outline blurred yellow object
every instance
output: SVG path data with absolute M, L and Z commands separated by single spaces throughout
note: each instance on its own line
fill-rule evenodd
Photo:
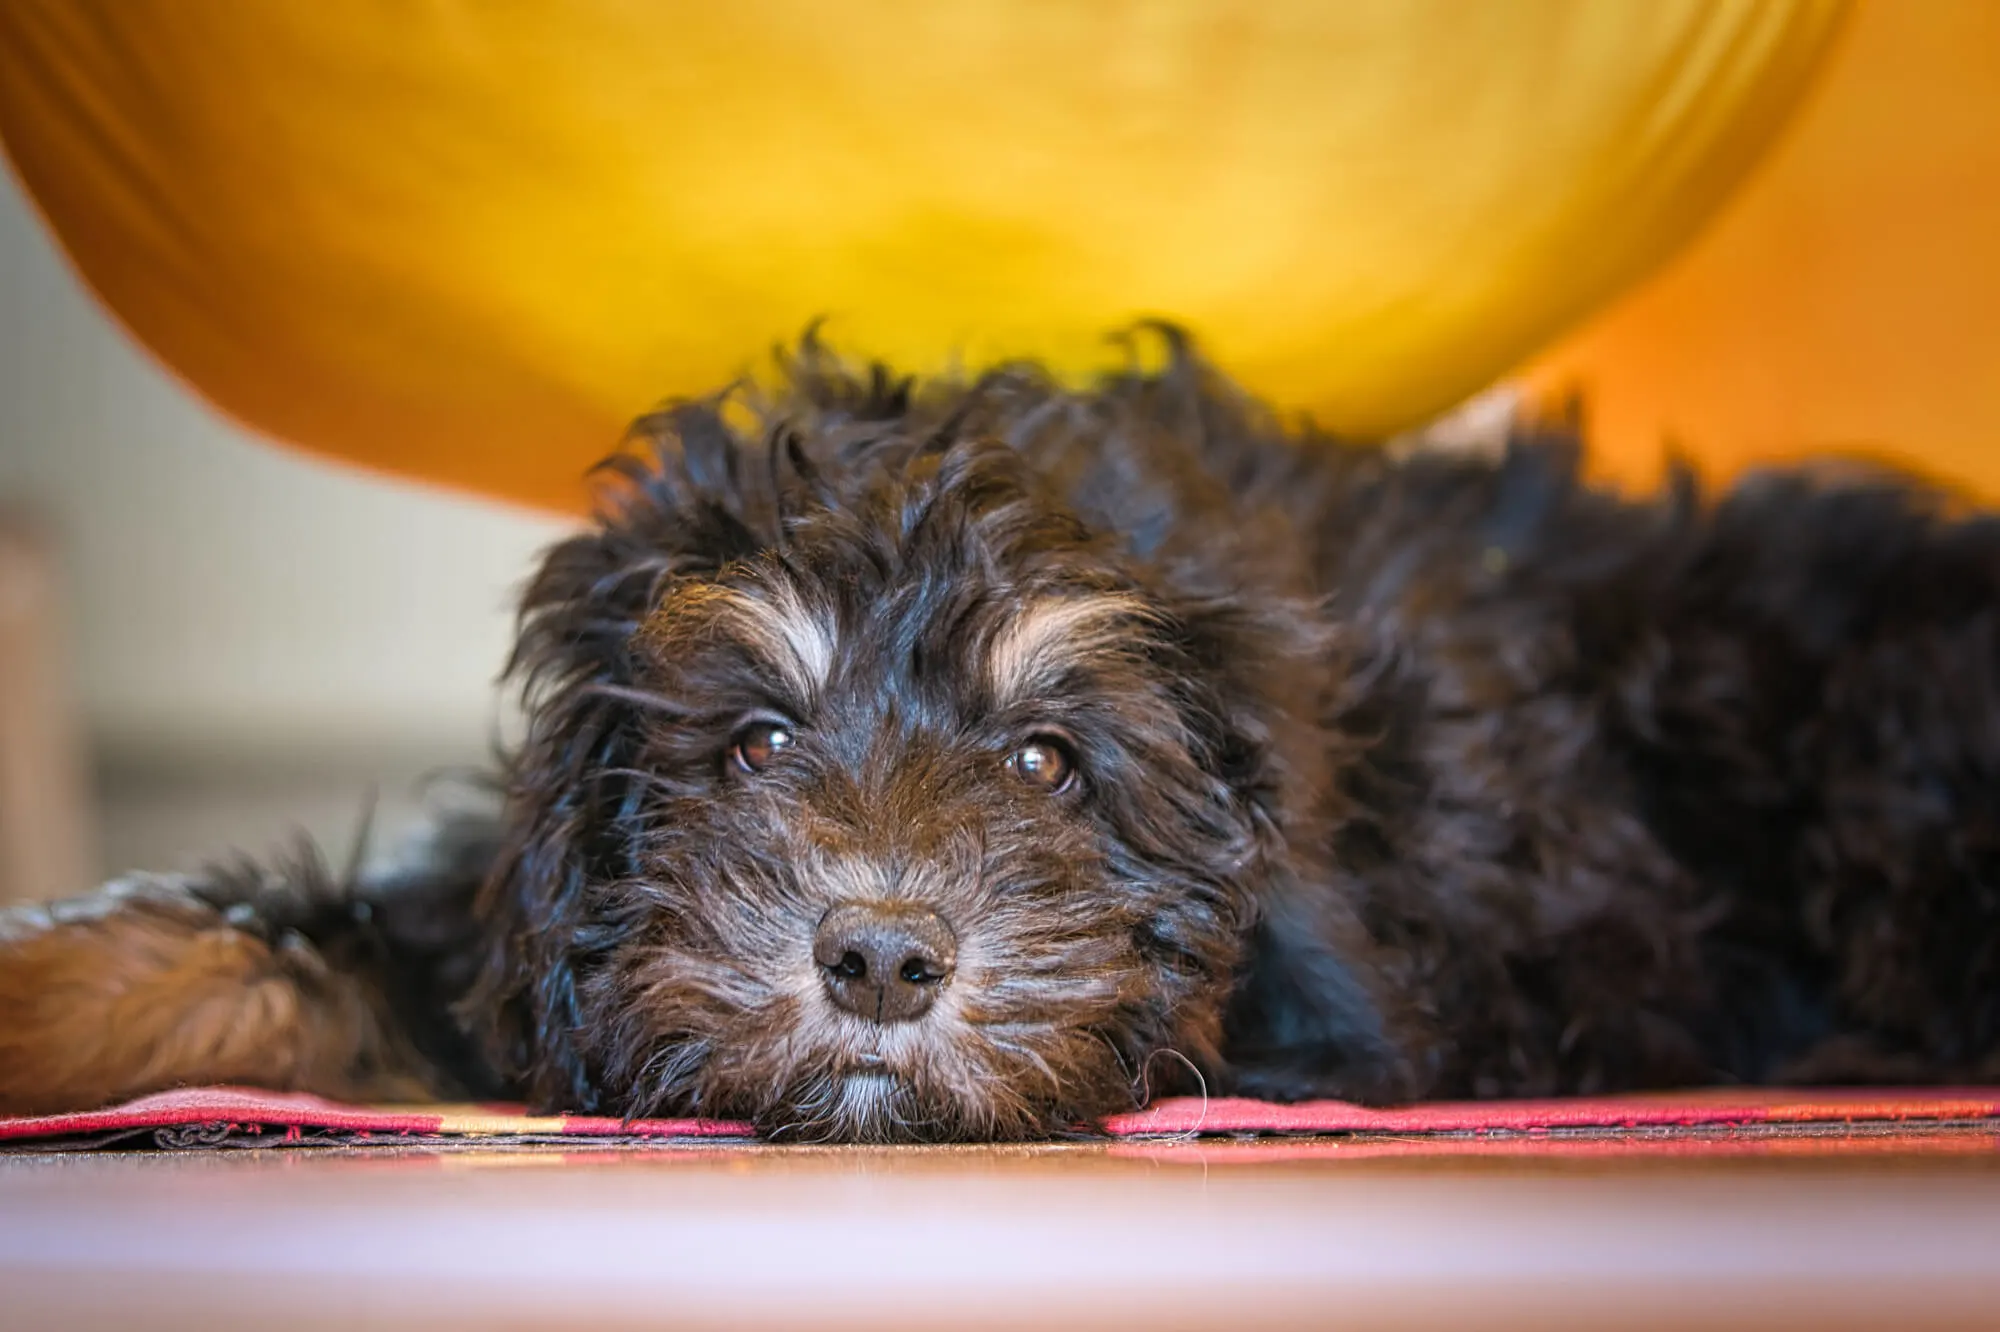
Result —
M 224 411 L 281 439 L 377 466 L 562 508 L 580 503 L 579 471 L 659 396 L 712 389 L 823 314 L 835 345 L 918 369 L 1027 353 L 1073 374 L 1106 362 L 1105 330 L 1152 313 L 1180 320 L 1251 387 L 1352 433 L 1386 434 L 1453 405 L 1660 262 L 1726 198 L 1785 121 L 1840 26 L 1839 0 L 1389 0 L 1042 4 L 1011 0 L 753 0 L 707 5 L 598 0 L 511 6 L 474 0 L 8 0 L 0 5 L 0 140 L 82 275 L 143 343 Z
M 1719 480 L 1750 467 L 1836 451 L 1890 458 L 1934 474 L 1988 502 L 2000 501 L 2000 5 L 1990 0 L 1874 0 L 1857 6 L 1835 56 L 1784 139 L 1705 234 L 1659 274 L 1538 358 L 1528 381 L 1538 389 L 1582 388 L 1587 394 L 1598 473 L 1640 489 L 1656 481 L 1665 441 L 1673 439 Z

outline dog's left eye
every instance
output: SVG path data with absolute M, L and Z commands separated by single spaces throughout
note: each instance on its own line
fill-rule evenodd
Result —
M 1072 782 L 1075 769 L 1075 760 L 1066 744 L 1051 736 L 1037 736 L 1030 739 L 1013 752 L 1005 762 L 1009 770 L 1024 781 L 1050 793 L 1059 793 L 1068 789 Z
M 755 773 L 763 770 L 784 750 L 792 746 L 795 738 L 791 730 L 783 724 L 774 722 L 755 722 L 741 728 L 733 738 L 730 755 L 737 766 L 746 773 Z

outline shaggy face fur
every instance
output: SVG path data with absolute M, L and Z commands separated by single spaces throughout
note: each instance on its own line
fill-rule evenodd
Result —
M 808 344 L 778 401 L 686 403 L 640 423 L 597 526 L 554 549 L 527 591 L 515 665 L 531 718 L 496 819 L 456 820 L 393 881 L 336 888 L 311 871 L 151 888 L 147 930 L 108 907 L 69 919 L 16 915 L 0 938 L 0 1108 L 51 1108 L 254 1066 L 217 997 L 236 973 L 259 997 L 277 1080 L 339 1093 L 387 1085 L 526 1094 L 544 1108 L 751 1118 L 774 1137 L 857 1140 L 1021 1137 L 1067 1131 L 1171 1087 L 1287 1098 L 1538 1095 L 1721 1081 L 1940 1081 L 2000 1076 L 2000 528 L 1912 479 L 1870 472 L 1766 477 L 1710 500 L 1683 471 L 1643 504 L 1583 486 L 1569 432 L 1525 432 L 1495 456 L 1388 453 L 1281 426 L 1168 339 L 1168 367 L 1070 393 L 1025 367 L 967 385 L 852 376 Z M 198 951 L 203 1044 L 165 999 L 137 1019 L 62 976 L 164 974 Z
M 1228 1008 L 1251 954 L 1253 929 L 1316 863 L 1312 801 L 1329 757 L 1319 726 L 1331 637 L 1278 555 L 1244 530 L 1220 485 L 1141 528 L 1106 505 L 1133 500 L 1136 476 L 1167 457 L 1107 402 L 1064 398 L 1025 373 L 918 400 L 882 379 L 866 392 L 814 361 L 795 375 L 803 395 L 750 435 L 732 432 L 715 405 L 686 406 L 641 424 L 655 461 L 625 469 L 629 488 L 603 527 L 556 550 L 528 595 L 519 661 L 531 693 L 534 728 L 514 783 L 515 839 L 485 906 L 499 928 L 474 1010 L 506 1013 L 520 1064 L 543 1101 L 753 1118 L 779 1132 L 838 1137 L 1010 1137 L 1062 1128 L 1220 1063 Z M 814 942 L 823 920 L 848 904 L 907 904 L 944 920 L 956 957 L 919 1020 L 887 1021 L 845 1007 Z M 1402 1076 L 1378 1005 L 1329 953 L 1325 1002 L 1343 1027 L 1334 1063 L 1377 1096 Z M 754 768 L 743 760 L 743 737 L 775 726 L 789 743 Z

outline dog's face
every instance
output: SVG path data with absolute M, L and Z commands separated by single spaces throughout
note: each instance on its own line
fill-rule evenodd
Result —
M 1236 650 L 1269 654 L 1272 643 L 1220 633 L 1227 607 L 1196 607 L 1151 576 L 1119 534 L 1094 530 L 1043 488 L 1014 451 L 991 443 L 858 448 L 839 471 L 798 456 L 806 482 L 760 497 L 738 474 L 743 450 L 718 435 L 706 458 L 685 444 L 602 531 L 558 549 L 530 598 L 522 649 L 539 684 L 515 797 L 521 837 L 488 900 L 495 938 L 481 999 L 509 1016 L 514 1058 L 545 1102 L 753 1119 L 769 1132 L 803 1139 L 992 1138 L 1046 1133 L 1137 1102 L 1196 1066 L 1213 1070 L 1259 896 L 1283 853 L 1272 806 L 1279 765 L 1261 719 L 1244 711 Z M 682 415 L 676 442 L 720 425 Z
M 655 799 L 630 897 L 632 932 L 586 985 L 585 1007 L 618 1010 L 634 1030 L 612 1079 L 630 1078 L 636 1094 L 844 1137 L 1017 1134 L 1054 1113 L 1130 1102 L 1142 1062 L 1163 1039 L 1213 1043 L 1214 992 L 1232 971 L 1243 912 L 1227 871 L 1247 854 L 1248 826 L 1214 778 L 1214 737 L 1192 734 L 1175 696 L 1188 682 L 1167 633 L 1167 612 L 1093 554 L 1088 542 L 1029 511 L 995 512 L 949 481 L 932 492 L 881 495 L 883 513 L 918 506 L 901 532 L 825 512 L 798 525 L 786 546 L 672 588 L 641 629 L 648 687 L 676 706 L 650 722 L 637 760 Z

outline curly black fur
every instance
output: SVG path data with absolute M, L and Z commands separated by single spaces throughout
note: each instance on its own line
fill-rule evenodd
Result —
M 750 1117 L 773 1133 L 853 1139 L 1028 1136 L 1091 1120 L 1198 1071 L 1208 1088 L 1284 1098 L 1548 1095 L 1724 1081 L 1940 1081 L 2000 1076 L 2000 525 L 1914 478 L 1869 470 L 1764 475 L 1714 498 L 1683 468 L 1644 502 L 1586 486 L 1572 430 L 1527 430 L 1495 457 L 1390 454 L 1280 423 L 1169 338 L 1168 365 L 1071 393 L 1028 366 L 966 384 L 852 375 L 809 341 L 777 396 L 683 403 L 639 423 L 599 524 L 553 549 L 526 594 L 514 667 L 531 717 L 474 913 L 476 978 L 455 1009 L 496 1069 L 543 1107 Z M 847 900 L 907 902 L 938 913 L 958 938 L 957 967 L 919 1021 L 879 1022 L 833 1005 L 814 929 Z M 1076 765 L 1060 792 L 1020 779 L 1009 754 L 1049 736 Z M 744 725 L 782 723 L 795 742 L 758 772 L 731 759 Z

